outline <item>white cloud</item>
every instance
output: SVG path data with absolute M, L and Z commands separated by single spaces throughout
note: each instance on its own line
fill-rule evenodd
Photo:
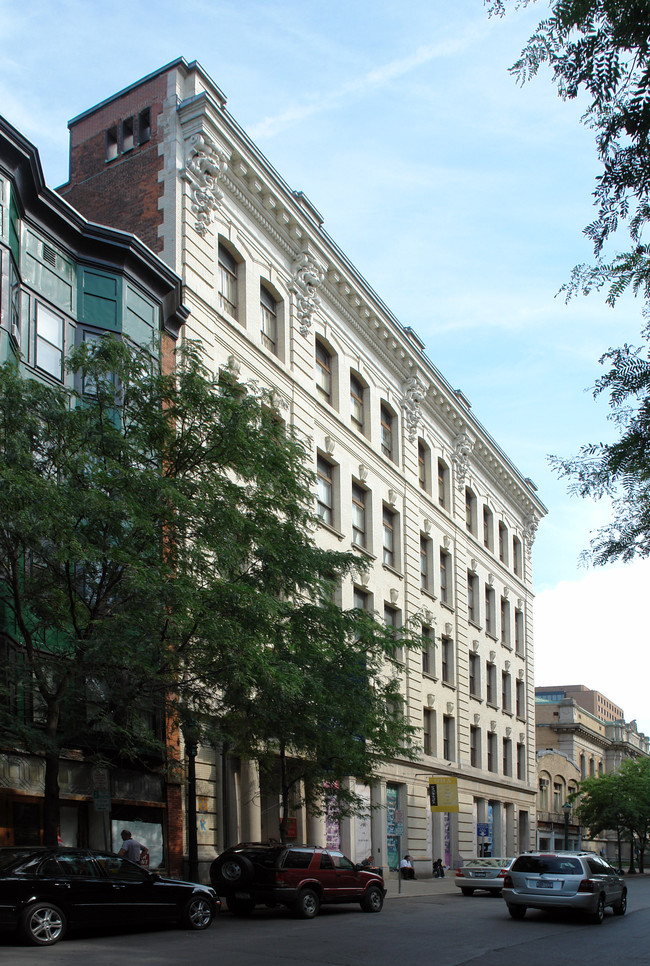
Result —
M 587 571 L 583 578 L 563 582 L 539 594 L 535 603 L 535 681 L 537 686 L 570 685 L 583 684 L 604 694 L 623 709 L 627 720 L 636 719 L 639 729 L 650 736 L 650 711 L 647 694 L 647 655 L 650 636 L 645 608 L 650 584 L 650 561 L 644 560 L 625 565 L 619 564 Z

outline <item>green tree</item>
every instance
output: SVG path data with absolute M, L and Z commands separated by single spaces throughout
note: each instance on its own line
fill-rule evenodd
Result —
M 244 699 L 275 701 L 278 681 L 289 681 L 296 705 L 314 702 L 315 713 L 327 696 L 310 691 L 309 673 L 299 649 L 285 654 L 281 674 L 274 674 L 271 640 L 287 634 L 284 628 L 314 608 L 314 623 L 333 641 L 344 619 L 366 629 L 366 623 L 328 604 L 331 587 L 355 569 L 356 557 L 320 549 L 313 540 L 313 476 L 307 469 L 306 445 L 280 420 L 271 395 L 238 383 L 228 371 L 216 379 L 203 367 L 197 347 L 184 345 L 173 373 L 161 373 L 149 357 L 109 337 L 74 350 L 67 364 L 77 388 L 66 390 L 26 379 L 9 363 L 0 370 L 0 594 L 3 608 L 1 641 L 6 657 L 0 714 L 4 745 L 45 756 L 45 842 L 56 843 L 59 757 L 64 748 L 79 748 L 99 760 L 138 759 L 164 751 L 163 731 L 152 734 L 151 719 L 156 710 L 182 727 L 187 723 L 224 735 L 226 714 L 234 714 Z M 409 728 L 399 715 L 383 726 L 408 746 Z M 383 625 L 373 621 L 369 640 L 385 638 Z M 376 669 L 372 662 L 357 669 L 368 682 Z M 310 753 L 309 741 L 301 741 L 301 753 Z M 349 774 L 357 761 L 348 759 Z
M 549 15 L 540 22 L 511 71 L 522 84 L 532 79 L 545 64 L 550 68 L 561 99 L 585 98 L 584 124 L 594 131 L 597 155 L 603 167 L 594 189 L 597 217 L 583 230 L 594 246 L 595 263 L 576 266 L 564 290 L 568 297 L 606 288 L 608 303 L 613 306 L 626 289 L 643 299 L 646 320 L 650 309 L 650 248 L 645 240 L 650 214 L 650 0 L 550 0 Z M 597 499 L 606 496 L 613 501 L 612 522 L 596 533 L 586 557 L 598 564 L 648 555 L 650 548 L 650 510 L 648 486 L 650 442 L 647 347 L 611 348 L 600 360 L 609 370 L 596 384 L 593 394 L 609 393 L 612 420 L 620 433 L 615 444 L 586 443 L 573 459 L 551 458 L 558 472 L 569 479 L 575 493 Z M 608 251 L 624 226 L 627 232 L 626 249 L 610 256 Z M 487 2 L 491 13 L 504 14 L 508 0 Z M 532 0 L 514 0 L 513 7 L 528 6 Z M 642 331 L 646 342 L 650 333 L 647 321 Z
M 650 829 L 650 758 L 629 758 L 623 761 L 618 772 L 585 779 L 580 784 L 577 809 L 581 822 L 587 826 L 591 839 L 607 829 L 616 830 L 619 838 L 624 830 L 630 840 L 630 869 L 634 872 L 634 848 L 638 846 L 640 872 L 644 871 L 644 853 L 647 848 Z

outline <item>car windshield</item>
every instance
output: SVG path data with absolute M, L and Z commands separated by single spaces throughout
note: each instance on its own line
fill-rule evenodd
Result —
M 582 874 L 583 870 L 580 860 L 574 857 L 551 855 L 534 856 L 530 855 L 525 855 L 517 858 L 512 868 L 512 872 L 519 872 L 535 874 L 551 873 L 556 874 Z

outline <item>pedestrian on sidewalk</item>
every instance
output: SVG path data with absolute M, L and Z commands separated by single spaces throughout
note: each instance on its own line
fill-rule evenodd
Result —
M 433 864 L 433 876 L 436 878 L 440 878 L 445 877 L 445 870 L 440 857 Z
M 402 879 L 415 879 L 415 873 L 411 861 L 410 855 L 406 854 L 400 862 L 400 872 Z

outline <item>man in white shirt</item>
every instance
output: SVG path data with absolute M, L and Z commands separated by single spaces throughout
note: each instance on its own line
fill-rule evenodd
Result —
M 403 879 L 415 879 L 414 869 L 411 862 L 410 855 L 406 854 L 402 859 L 400 863 L 400 874 Z
M 120 833 L 123 840 L 122 846 L 117 855 L 123 856 L 137 864 L 141 864 L 142 855 L 147 853 L 147 848 L 132 838 L 132 833 L 128 830 L 124 830 Z

